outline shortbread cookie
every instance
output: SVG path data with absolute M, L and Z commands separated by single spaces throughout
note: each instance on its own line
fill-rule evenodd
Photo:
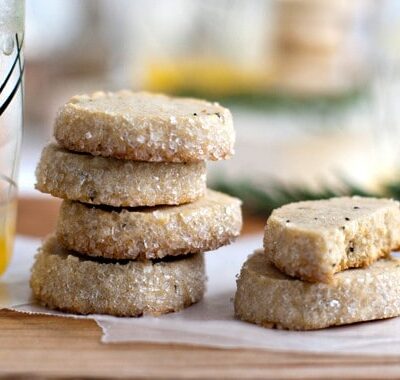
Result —
M 204 162 L 186 163 L 155 163 L 121 160 L 71 152 L 59 147 L 55 144 L 51 144 L 44 148 L 36 173 L 37 180 L 36 188 L 41 191 L 61 198 L 95 204 L 101 204 L 119 207 L 126 207 L 164 205 L 174 205 L 192 202 L 205 194 L 206 186 L 206 167 Z
M 205 289 L 205 268 L 203 255 L 199 254 L 163 261 L 117 261 L 97 260 L 83 257 L 60 246 L 55 237 L 52 236 L 45 242 L 37 255 L 32 271 L 30 283 L 35 298 L 42 304 L 51 308 L 79 314 L 109 314 L 119 316 L 139 316 L 143 314 L 151 314 L 156 315 L 180 310 L 200 300 L 203 296 Z
M 238 318 L 267 327 L 274 327 L 295 330 L 309 330 L 364 321 L 400 316 L 400 260 L 395 258 L 381 259 L 367 268 L 351 269 L 334 275 L 335 281 L 329 284 L 304 282 L 285 275 L 281 272 L 267 260 L 263 251 L 259 249 L 244 264 L 237 282 L 237 290 L 235 298 L 235 313 Z
M 397 249 L 400 245 L 400 211 L 399 202 L 393 200 L 358 197 L 342 197 L 327 200 L 299 202 L 286 205 L 273 211 L 266 224 L 264 242 L 265 251 L 271 261 L 281 270 L 289 275 L 313 282 L 331 282 L 334 273 L 350 268 L 367 266 L 379 258 L 389 255 L 392 250 Z
M 56 140 L 64 147 L 74 151 L 90 153 L 94 155 L 111 156 L 116 158 L 145 161 L 186 162 L 229 159 L 233 154 L 233 147 L 235 138 L 231 114 L 229 110 L 217 104 L 190 98 L 180 98 L 142 92 L 121 91 L 114 93 L 97 92 L 91 95 L 75 96 L 61 108 L 56 119 L 54 132 Z
M 185 254 L 203 252 L 216 249 L 233 241 L 240 233 L 242 222 L 240 201 L 224 194 L 208 190 L 205 197 L 191 203 L 183 205 L 133 209 L 116 209 L 90 206 L 78 202 L 64 201 L 61 207 L 56 233 L 59 240 L 66 248 L 80 252 L 87 255 L 118 259 L 152 259 Z

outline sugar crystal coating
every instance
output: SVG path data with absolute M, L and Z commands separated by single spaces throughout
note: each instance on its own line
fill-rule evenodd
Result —
M 60 145 L 73 151 L 90 153 L 94 155 L 111 156 L 116 158 L 145 161 L 187 162 L 229 159 L 234 153 L 233 147 L 235 138 L 231 114 L 229 110 L 217 104 L 197 99 L 173 97 L 143 92 L 136 93 L 126 90 L 113 93 L 98 92 L 91 95 L 83 95 L 75 96 L 60 109 L 55 122 L 54 135 Z
M 90 206 L 78 202 L 64 201 L 61 207 L 56 233 L 59 240 L 65 247 L 88 255 L 120 259 L 134 259 L 138 258 L 151 259 L 201 252 L 216 249 L 233 241 L 240 233 L 242 221 L 240 200 L 215 191 L 207 190 L 206 196 L 186 205 L 144 208 L 114 209 Z
M 119 262 L 99 261 L 83 257 L 61 247 L 54 236 L 46 240 L 36 257 L 32 272 L 30 283 L 35 298 L 42 304 L 48 307 L 74 313 L 85 314 L 109 314 L 119 316 L 139 316 L 143 314 L 149 314 L 156 315 L 181 310 L 198 301 L 202 298 L 205 290 L 205 270 L 203 254 L 192 255 L 167 261 L 125 261 Z
M 400 260 L 396 258 L 380 259 L 367 268 L 351 269 L 335 274 L 333 283 L 310 283 L 297 280 L 282 273 L 267 260 L 263 250 L 258 250 L 246 260 L 237 281 L 237 291 L 235 297 L 235 314 L 240 319 L 267 327 L 274 327 L 295 330 L 303 330 L 320 329 L 325 327 L 400 316 Z
M 206 166 L 204 162 L 186 163 L 174 163 L 129 161 L 75 153 L 64 149 L 54 144 L 48 144 L 43 151 L 36 172 L 37 181 L 36 188 L 41 191 L 60 198 L 79 201 L 92 204 L 101 204 L 119 207 L 126 207 L 164 205 L 176 205 L 194 201 L 205 194 L 206 186 Z

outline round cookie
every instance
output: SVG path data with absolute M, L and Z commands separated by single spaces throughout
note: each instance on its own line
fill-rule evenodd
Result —
M 36 172 L 36 189 L 60 198 L 79 201 L 92 204 L 102 204 L 117 207 L 126 207 L 164 205 L 175 205 L 191 202 L 204 195 L 206 188 L 206 166 L 204 162 L 188 163 L 153 163 L 121 160 L 71 152 L 64 149 L 54 144 L 49 144 L 43 151 Z
M 237 281 L 237 291 L 235 297 L 235 314 L 240 319 L 267 327 L 274 327 L 293 330 L 310 330 L 365 321 L 395 317 L 400 315 L 400 260 L 395 258 L 382 259 L 365 268 L 351 269 L 335 274 L 333 283 L 308 283 L 283 274 L 270 263 L 262 250 L 258 250 L 246 260 Z
M 231 114 L 229 110 L 215 103 L 189 98 L 181 98 L 143 92 L 120 91 L 115 93 L 109 92 L 98 92 L 91 95 L 79 95 L 72 98 L 60 110 L 55 121 L 54 135 L 60 145 L 70 150 L 123 159 L 157 162 L 190 162 L 208 160 L 221 160 L 230 158 L 234 152 L 233 148 L 235 137 Z
M 198 254 L 170 260 L 154 262 L 128 261 L 119 262 L 89 259 L 61 247 L 53 235 L 44 243 L 36 257 L 31 276 L 30 283 L 35 298 L 44 306 L 69 312 L 83 314 L 109 314 L 117 316 L 139 316 L 143 314 L 157 315 L 180 310 L 200 300 L 203 296 L 205 289 L 205 271 L 204 258 L 202 254 Z
M 118 259 L 152 259 L 185 254 L 203 252 L 216 249 L 233 241 L 240 233 L 242 221 L 240 200 L 215 191 L 207 190 L 206 196 L 194 202 L 183 205 L 132 209 L 116 209 L 90 206 L 78 202 L 64 201 L 61 207 L 56 231 L 57 237 L 61 244 L 67 248 L 87 255 Z

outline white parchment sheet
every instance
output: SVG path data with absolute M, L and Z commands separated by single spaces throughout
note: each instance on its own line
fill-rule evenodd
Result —
M 235 279 L 243 262 L 252 251 L 261 246 L 262 235 L 240 238 L 235 244 L 206 254 L 208 281 L 208 289 L 204 300 L 197 304 L 179 313 L 174 313 L 159 317 L 123 318 L 95 315 L 85 317 L 51 311 L 36 305 L 32 302 L 28 281 L 33 258 L 40 241 L 21 237 L 17 238 L 13 260 L 10 269 L 0 280 L 0 307 L 13 309 L 22 312 L 48 314 L 79 318 L 90 318 L 95 320 L 103 330 L 102 342 L 108 343 L 144 341 L 145 342 L 178 343 L 226 348 L 260 348 L 291 351 L 306 351 L 324 353 L 347 353 L 384 354 L 400 355 L 400 318 L 372 322 L 308 332 L 293 332 L 267 329 L 239 321 L 234 320 L 232 299 L 236 288 Z

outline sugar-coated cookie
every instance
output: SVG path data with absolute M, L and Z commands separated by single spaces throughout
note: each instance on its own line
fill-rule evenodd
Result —
M 36 189 L 60 198 L 79 201 L 92 204 L 102 204 L 117 207 L 127 207 L 165 205 L 176 205 L 191 202 L 199 198 L 205 194 L 206 186 L 206 166 L 204 162 L 184 163 L 172 163 L 131 161 L 95 156 L 68 151 L 54 144 L 50 144 L 44 148 L 36 172 L 37 181 Z
M 79 95 L 74 97 L 61 108 L 55 120 L 54 136 L 60 145 L 70 150 L 124 159 L 157 162 L 186 162 L 229 159 L 232 155 L 235 136 L 230 111 L 218 104 L 196 99 L 174 97 L 143 92 L 119 91 L 121 92 L 99 92 L 89 95 Z
M 355 267 L 361 267 L 369 265 L 381 257 L 389 255 L 391 251 L 400 247 L 400 203 L 395 200 L 360 197 L 340 197 L 327 200 L 307 201 L 289 204 L 273 211 L 266 224 L 264 242 L 265 252 L 271 262 L 288 275 L 312 282 L 330 282 L 336 272 Z
M 118 259 L 153 259 L 207 251 L 216 249 L 231 242 L 239 236 L 242 224 L 241 203 L 238 199 L 214 191 L 208 190 L 205 197 L 191 203 L 178 206 L 171 206 L 144 208 L 120 209 L 90 206 L 78 202 L 64 201 L 61 207 L 56 232 L 58 239 L 65 247 L 87 255 Z
M 61 247 L 53 235 L 43 245 L 38 252 L 32 271 L 30 283 L 34 296 L 41 304 L 50 308 L 80 314 L 109 314 L 117 316 L 139 316 L 143 314 L 157 315 L 180 310 L 200 300 L 203 296 L 205 289 L 205 272 L 204 259 L 202 253 L 164 261 L 124 261 L 120 262 L 114 261 L 100 260 L 84 257 Z
M 335 274 L 333 282 L 329 284 L 304 282 L 285 275 L 267 260 L 263 251 L 259 249 L 244 264 L 237 282 L 237 290 L 235 298 L 235 313 L 238 318 L 267 327 L 274 327 L 295 330 L 307 330 L 318 329 L 333 326 L 393 317 L 400 315 L 400 260 L 395 258 L 382 259 L 377 261 L 367 268 L 351 269 Z

